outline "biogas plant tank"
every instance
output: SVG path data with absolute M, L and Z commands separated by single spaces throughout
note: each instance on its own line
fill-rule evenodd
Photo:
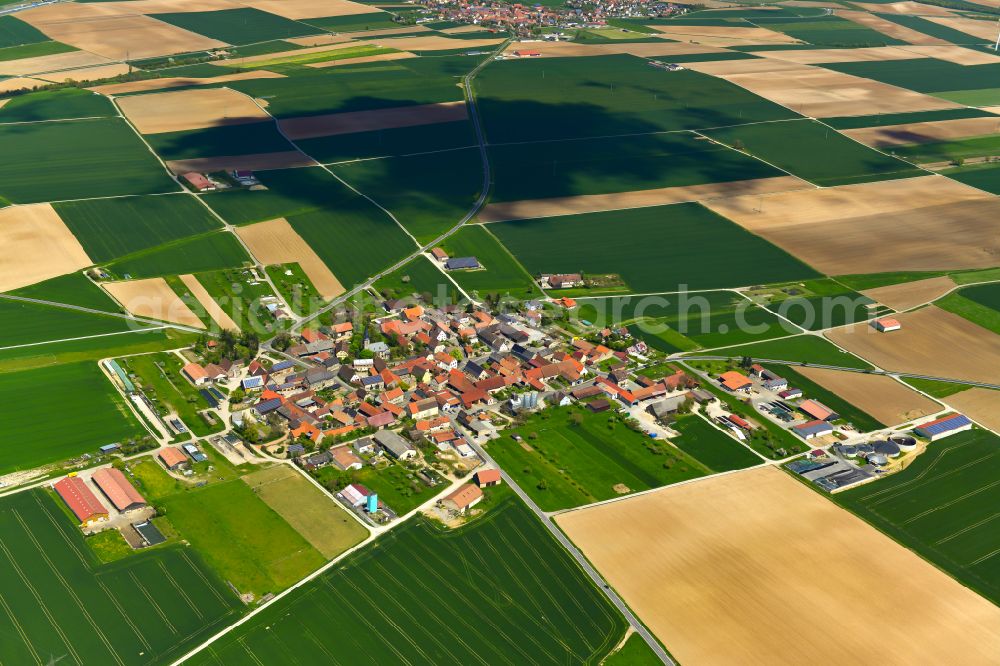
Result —
M 891 437 L 889 441 L 890 441 L 898 446 L 900 451 L 905 452 L 913 451 L 916 447 L 916 442 L 915 438 L 908 436 L 901 435 Z
M 899 446 L 894 442 L 886 440 L 887 441 L 877 441 L 872 443 L 875 455 L 880 455 L 889 458 L 894 458 L 899 456 L 901 451 Z

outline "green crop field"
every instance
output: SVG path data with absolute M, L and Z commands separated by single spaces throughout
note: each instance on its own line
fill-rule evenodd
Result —
M 80 311 L 12 300 L 0 299 L 0 320 L 10 322 L 9 326 L 0 327 L 0 347 L 38 343 L 55 340 L 124 331 L 134 330 L 136 325 L 124 319 L 87 313 Z
M 197 158 L 275 152 L 293 151 L 294 147 L 279 133 L 273 121 L 226 125 L 204 129 L 177 131 L 146 135 L 145 139 L 163 160 L 180 160 Z
M 944 398 L 961 392 L 967 390 L 972 387 L 966 384 L 958 384 L 933 380 L 908 377 L 901 380 L 916 389 L 936 398 Z
M 146 353 L 187 346 L 194 343 L 197 335 L 168 328 L 156 329 L 92 337 L 64 342 L 57 342 L 0 350 L 0 373 L 2 373 L 90 361 L 95 362 L 101 359 L 128 354 Z
M 611 325 L 625 325 L 652 347 L 669 352 L 746 343 L 801 332 L 798 328 L 789 325 L 771 313 L 733 292 L 717 291 L 645 297 L 630 296 L 601 298 L 578 298 L 574 316 L 600 327 Z
M 561 273 L 620 274 L 633 292 L 675 291 L 681 289 L 712 289 L 814 277 L 815 271 L 785 252 L 698 204 L 685 204 L 497 223 L 488 226 L 531 273 Z
M 386 298 L 403 298 L 413 294 L 431 294 L 433 302 L 437 303 L 441 301 L 438 295 L 443 294 L 445 301 L 458 302 L 457 290 L 442 272 L 426 256 L 420 256 L 391 274 L 385 276 L 375 283 L 374 287 Z
M 712 471 L 708 466 L 664 440 L 653 439 L 626 426 L 616 412 L 592 413 L 582 407 L 551 408 L 527 417 L 523 423 L 504 431 L 504 436 L 490 443 L 489 452 L 543 510 L 550 511 L 565 509 L 702 476 Z M 692 427 L 695 439 L 706 435 Z M 700 443 L 692 442 L 692 448 L 707 445 L 707 440 Z M 518 443 L 510 437 L 519 434 L 524 440 Z
M 341 45 L 324 51 L 277 56 L 272 59 L 255 61 L 250 63 L 241 64 L 241 69 L 249 70 L 256 69 L 265 69 L 291 75 L 305 71 L 303 68 L 311 64 L 365 57 L 390 53 L 399 52 L 396 49 L 371 45 L 358 45 L 352 46 Z
M 251 592 L 258 596 L 270 592 L 277 593 L 318 568 L 325 562 L 325 558 L 240 479 L 218 483 L 160 498 L 157 504 L 163 506 L 170 521 L 223 579 L 230 582 L 242 593 Z
M 1000 550 L 1000 533 L 993 523 L 1000 494 L 1000 438 L 987 431 L 977 430 L 955 434 L 943 440 L 933 443 L 904 470 L 877 482 L 830 496 L 833 501 L 847 508 L 995 603 L 1000 603 L 1000 571 L 995 563 Z
M 32 44 L 0 48 L 0 62 L 52 55 L 69 52 L 77 50 L 76 48 L 60 42 L 52 41 L 45 41 Z
M 341 112 L 357 111 L 461 100 L 463 95 L 457 85 L 457 77 L 467 74 L 473 65 L 469 58 L 461 56 L 441 56 L 430 58 L 414 58 L 389 63 L 379 62 L 327 68 L 301 68 L 291 77 L 280 79 L 261 79 L 228 82 L 227 86 L 255 97 L 268 98 L 268 113 L 279 118 Z
M 993 116 L 988 112 L 980 109 L 970 108 L 956 108 L 939 110 L 870 115 L 864 116 L 851 116 L 831 118 L 824 118 L 823 123 L 839 130 L 895 125 L 901 124 Z
M 959 91 L 976 91 L 982 89 L 996 88 L 1000 69 L 1000 63 L 977 65 L 960 65 L 942 60 L 930 58 L 919 58 L 910 60 L 851 62 L 822 65 L 827 68 L 913 90 L 932 94 Z
M 924 163 L 944 161 L 958 161 L 978 157 L 990 157 L 1000 155 L 1000 134 L 987 135 L 951 141 L 935 142 L 898 146 L 892 149 L 893 153 L 912 162 L 919 163 Z M 1000 116 L 997 116 L 996 130 L 1000 132 Z
M 8 47 L 21 45 L 38 43 L 48 41 L 48 37 L 31 25 L 13 16 L 0 16 L 0 47 Z
M 489 146 L 490 158 L 495 171 L 495 186 L 491 197 L 492 201 L 512 201 L 554 197 L 625 192 L 639 190 L 781 176 L 786 175 L 773 167 L 738 152 L 687 133 L 602 138 Z
M 875 14 L 880 18 L 893 22 L 929 36 L 959 45 L 966 45 L 983 44 L 986 40 L 934 22 L 923 17 L 904 14 L 887 14 Z
M 832 343 L 823 338 L 812 335 L 800 335 L 791 337 L 726 348 L 722 353 L 733 358 L 748 356 L 755 359 L 767 359 L 863 369 L 868 369 L 872 367 L 861 359 L 841 350 Z
M 680 433 L 680 437 L 671 440 L 677 447 L 715 472 L 719 472 L 746 468 L 762 463 L 761 458 L 731 437 L 698 416 L 689 415 L 680 417 L 671 427 Z
M 865 146 L 814 120 L 767 123 L 711 130 L 702 133 L 714 140 L 745 151 L 792 174 L 821 186 L 831 186 L 919 176 L 925 173 L 908 163 L 881 153 Z M 822 155 L 823 159 L 816 159 L 816 155 Z
M 163 168 L 122 119 L 109 118 L 23 125 L 0 125 L 0 195 L 16 203 L 23 203 L 132 194 L 146 194 L 175 191 L 179 188 L 167 175 Z
M 295 314 L 303 316 L 311 313 L 312 309 L 309 304 L 322 302 L 321 297 L 298 263 L 266 266 L 265 270 L 284 300 Z
M 788 380 L 790 386 L 797 387 L 803 391 L 804 397 L 817 400 L 831 409 L 844 420 L 852 424 L 858 431 L 867 432 L 881 429 L 889 425 L 880 421 L 837 395 L 814 382 L 795 370 L 792 366 L 776 365 L 768 367 L 771 371 Z
M 801 327 L 810 330 L 819 330 L 867 320 L 875 316 L 886 314 L 890 311 L 883 307 L 872 309 L 868 307 L 874 300 L 856 292 L 837 281 L 827 278 L 823 278 L 782 285 L 771 286 L 748 292 L 748 296 L 760 301 L 765 307 Z
M 68 663 L 137 665 L 170 662 L 237 618 L 242 607 L 234 594 L 206 568 L 197 555 L 182 547 L 168 547 L 126 557 L 111 564 L 100 564 L 56 496 L 42 490 L 31 490 L 0 499 L 0 528 L 5 536 L 0 547 L 0 573 L 7 630 L 0 644 L 0 661 L 12 664 L 47 663 L 64 660 Z
M 361 192 L 366 193 L 391 212 L 407 230 L 421 243 L 430 242 L 461 221 L 479 196 L 483 180 L 480 150 L 470 149 L 356 162 L 333 167 L 335 173 Z
M 115 109 L 109 99 L 99 94 L 73 88 L 34 92 L 14 97 L 0 108 L 0 123 L 32 122 L 37 121 L 81 118 L 110 117 L 116 115 Z
M 626 623 L 581 572 L 578 567 L 522 504 L 510 497 L 491 507 L 485 517 L 447 533 L 423 518 L 413 519 L 269 608 L 192 659 L 192 664 L 329 663 L 334 660 L 360 664 L 407 663 L 417 665 L 470 663 L 484 657 L 504 655 L 512 662 L 541 664 L 598 663 L 624 636 Z
M 602 662 L 604 666 L 658 666 L 662 663 L 659 657 L 652 651 L 639 634 L 633 633 L 619 650 L 615 652 Z
M 794 38 L 821 47 L 863 47 L 906 44 L 907 43 L 838 16 L 830 15 L 813 17 L 807 20 L 789 20 L 782 18 L 756 17 L 753 21 L 754 25 L 786 34 Z
M 258 281 L 253 285 L 250 270 L 231 269 L 195 274 L 196 278 L 210 295 L 241 329 L 252 329 L 264 334 L 272 334 L 276 332 L 275 323 L 270 315 L 260 304 L 260 299 L 274 295 L 269 285 L 263 281 Z
M 392 21 L 393 15 L 387 12 L 371 12 L 366 13 L 320 18 L 311 18 L 306 20 L 309 24 L 325 30 L 340 32 L 361 32 L 369 30 L 383 29 L 401 27 L 400 25 Z
M 132 254 L 107 266 L 108 271 L 121 277 L 142 278 L 191 273 L 238 267 L 251 259 L 233 234 L 225 232 L 205 234 L 187 239 L 176 241 Z
M 150 14 L 151 17 L 204 36 L 231 44 L 241 45 L 320 33 L 310 26 L 253 8 L 240 8 L 229 10 Z
M 90 258 L 96 262 L 104 262 L 142 250 L 219 228 L 221 224 L 193 197 L 183 194 L 162 196 L 129 197 L 67 202 L 55 204 L 56 211 L 84 248 Z
M 509 294 L 516 298 L 532 297 L 542 295 L 532 278 L 510 253 L 484 226 L 465 226 L 443 242 L 442 247 L 450 257 L 475 256 L 483 269 L 450 271 L 449 274 L 467 293 L 478 292 L 482 295 L 493 293 L 502 295 Z
M 970 186 L 983 190 L 990 193 L 1000 195 L 1000 163 L 988 163 L 986 164 L 977 164 L 942 170 L 941 174 Z
M 721 79 L 689 70 L 672 72 L 652 67 L 643 59 L 627 55 L 610 55 L 581 58 L 552 58 L 512 60 L 491 63 L 476 79 L 475 85 L 487 135 L 491 143 L 647 133 L 656 131 L 704 128 L 798 117 L 792 112 Z
M 117 313 L 123 311 L 106 293 L 80 273 L 71 273 L 8 292 L 12 295 L 41 300 L 81 306 L 94 309 Z
M 959 315 L 981 327 L 1000 334 L 1000 284 L 990 284 L 970 287 L 946 295 L 935 303 L 938 307 Z
M 474 146 L 476 142 L 470 122 L 464 120 L 411 127 L 404 127 L 297 140 L 296 144 L 306 153 L 322 163 L 333 163 L 375 157 L 393 156 Z
M 99 447 L 144 433 L 139 423 L 110 382 L 94 362 L 75 363 L 0 373 L 0 403 L 8 405 L 0 419 L 0 441 L 4 450 L 0 461 L 0 474 L 39 466 L 96 451 Z
M 212 425 L 199 413 L 210 408 L 209 404 L 194 386 L 179 372 L 185 363 L 174 353 L 157 353 L 118 359 L 118 362 L 125 371 L 136 376 L 134 382 L 150 400 L 161 416 L 175 413 L 195 436 L 204 436 L 223 429 L 225 425 L 214 411 L 215 419 Z
M 345 196 L 343 186 L 332 176 L 321 167 L 265 171 L 255 174 L 267 190 L 252 190 L 240 188 L 209 193 L 200 198 L 230 224 L 239 225 L 263 221 L 335 207 L 340 197 Z

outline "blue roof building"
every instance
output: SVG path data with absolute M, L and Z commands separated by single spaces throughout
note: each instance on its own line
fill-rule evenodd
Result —
M 452 258 L 446 261 L 445 268 L 449 270 L 470 269 L 477 269 L 481 267 L 476 257 L 458 257 L 456 258 Z
M 973 424 L 969 418 L 961 414 L 954 414 L 952 415 L 943 417 L 916 427 L 913 431 L 918 435 L 934 441 L 958 432 L 971 429 Z

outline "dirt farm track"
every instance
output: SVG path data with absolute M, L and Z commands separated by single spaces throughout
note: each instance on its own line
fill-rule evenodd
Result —
M 678 486 L 558 516 L 555 520 L 681 664 L 930 664 L 934 663 L 997 664 L 1000 653 L 1000 610 L 872 527 L 774 467 L 763 467 Z

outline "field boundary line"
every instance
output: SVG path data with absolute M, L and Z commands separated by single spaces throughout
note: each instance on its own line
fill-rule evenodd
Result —
M 937 511 L 948 508 L 965 500 L 1000 485 L 1000 478 L 998 480 L 969 492 L 945 503 L 937 505 L 932 508 L 906 519 L 900 524 L 907 525 Z
M 974 530 L 979 527 L 1000 517 L 1000 512 L 996 512 L 990 516 L 967 526 L 933 543 L 936 546 L 945 543 L 963 534 Z
M 991 558 L 1000 553 L 1000 548 L 998 548 L 993 551 L 971 562 L 968 566 L 975 566 Z
M 59 343 L 83 340 L 129 334 L 159 330 L 164 330 L 170 327 L 163 325 L 159 325 L 136 330 L 119 331 L 93 335 L 36 342 L 0 347 L 0 351 Z

